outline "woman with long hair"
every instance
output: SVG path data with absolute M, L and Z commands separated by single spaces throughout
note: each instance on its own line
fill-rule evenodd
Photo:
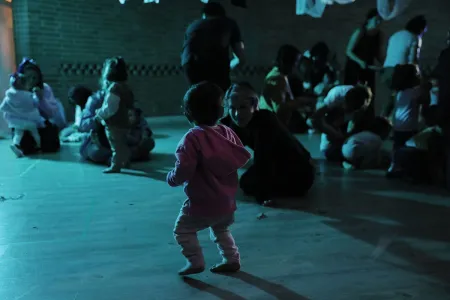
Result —
M 378 68 L 374 65 L 376 59 L 379 63 L 383 63 L 385 59 L 384 42 L 383 32 L 379 28 L 382 20 L 376 9 L 371 9 L 367 14 L 364 22 L 362 26 L 354 31 L 347 45 L 346 53 L 347 59 L 344 72 L 344 84 L 347 85 L 364 84 L 370 87 L 373 93 L 375 93 L 375 75 Z M 369 110 L 374 111 L 373 101 Z

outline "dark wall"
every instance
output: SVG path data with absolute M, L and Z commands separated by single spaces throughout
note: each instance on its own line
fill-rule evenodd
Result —
M 159 4 L 143 4 L 141 0 L 129 0 L 129 4 L 121 5 L 118 0 L 81 0 L 73 1 L 51 0 L 21 0 L 13 2 L 17 58 L 30 55 L 41 65 L 45 78 L 65 105 L 67 89 L 73 84 L 84 83 L 95 89 L 103 60 L 107 57 L 115 55 L 125 56 L 133 71 L 130 82 L 141 105 L 147 115 L 163 115 L 180 113 L 180 101 L 187 86 L 179 69 L 179 57 L 185 26 L 198 17 L 203 4 L 198 0 L 161 0 Z M 292 43 L 305 50 L 320 39 L 326 41 L 337 54 L 342 63 L 346 43 L 352 31 L 361 24 L 366 12 L 376 4 L 376 0 L 361 0 L 346 6 L 335 5 L 327 7 L 324 18 L 314 19 L 308 16 L 295 16 L 295 0 L 248 0 L 249 9 L 231 8 L 228 1 L 223 1 L 229 12 L 239 23 L 245 39 L 249 62 L 240 77 L 244 77 L 259 87 L 266 69 L 271 63 L 279 46 L 284 43 Z M 430 21 L 429 31 L 424 38 L 423 58 L 428 64 L 432 63 L 444 45 L 446 31 L 450 26 L 448 15 L 450 8 L 450 1 L 430 0 L 425 1 L 415 1 L 404 15 L 382 25 L 387 35 L 404 26 L 408 18 L 420 13 L 427 15 Z

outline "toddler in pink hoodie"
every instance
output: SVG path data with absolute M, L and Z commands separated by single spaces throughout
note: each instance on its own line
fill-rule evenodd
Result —
M 251 157 L 249 152 L 245 149 L 237 135 L 229 128 L 223 125 L 216 125 L 224 113 L 223 102 L 223 92 L 221 88 L 212 83 L 203 82 L 190 87 L 184 98 L 184 107 L 186 118 L 195 126 L 187 132 L 178 144 L 175 155 L 177 159 L 175 168 L 167 174 L 167 183 L 173 187 L 183 185 L 187 198 L 182 207 L 174 228 L 174 237 L 182 249 L 181 253 L 187 258 L 187 265 L 179 271 L 180 275 L 196 274 L 204 271 L 205 265 L 203 254 L 197 236 L 197 232 L 209 228 L 211 233 L 211 238 L 216 244 L 223 259 L 221 263 L 214 265 L 210 270 L 214 272 L 237 272 L 240 268 L 240 256 L 237 247 L 229 229 L 230 225 L 234 222 L 234 213 L 236 209 L 235 194 L 238 188 L 238 177 L 237 170 L 246 164 Z

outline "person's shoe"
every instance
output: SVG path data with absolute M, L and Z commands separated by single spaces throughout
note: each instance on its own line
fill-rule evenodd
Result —
M 210 271 L 214 273 L 234 273 L 239 271 L 241 267 L 240 265 L 241 264 L 236 262 L 234 263 L 229 263 L 223 262 L 218 264 L 217 264 L 210 268 Z
M 18 158 L 24 157 L 24 154 L 18 145 L 15 145 L 14 144 L 10 145 L 10 147 L 11 149 Z
M 205 267 L 203 266 L 193 266 L 189 261 L 183 268 L 178 271 L 178 273 L 180 276 L 184 276 L 196 274 L 201 273 L 205 270 Z

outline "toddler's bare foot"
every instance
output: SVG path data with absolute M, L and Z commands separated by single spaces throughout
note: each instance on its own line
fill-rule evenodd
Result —
M 224 262 L 217 264 L 210 268 L 210 271 L 214 273 L 234 273 L 239 271 L 240 269 L 240 263 L 234 262 L 236 263 L 229 263 Z
M 108 168 L 103 170 L 103 173 L 107 174 L 116 173 L 120 173 L 121 171 L 121 169 L 113 166 L 112 166 Z
M 347 170 L 354 170 L 356 169 L 355 166 L 349 163 L 344 161 L 342 164 L 343 168 Z
M 10 145 L 10 147 L 11 149 L 18 158 L 24 157 L 24 154 L 18 145 L 15 145 L 14 144 Z
M 178 271 L 178 273 L 180 276 L 184 276 L 201 273 L 202 272 L 206 269 L 205 268 L 204 266 L 193 266 L 189 261 L 183 268 Z

